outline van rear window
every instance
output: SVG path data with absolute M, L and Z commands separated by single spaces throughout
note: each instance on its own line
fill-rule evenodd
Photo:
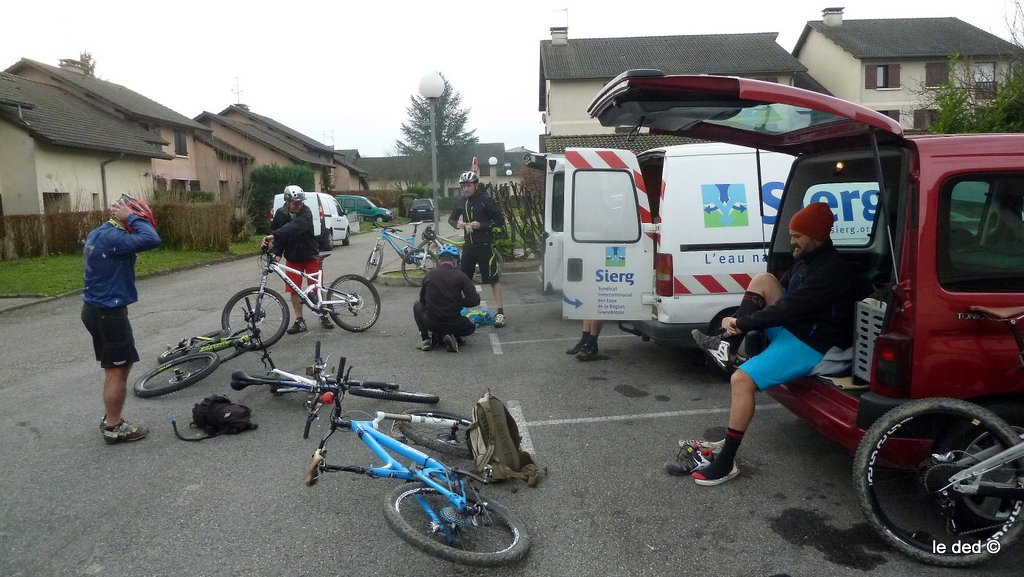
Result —
M 997 174 L 962 176 L 945 184 L 940 199 L 938 241 L 938 277 L 944 288 L 954 291 L 968 291 L 1024 292 L 1024 173 L 1002 173 Z

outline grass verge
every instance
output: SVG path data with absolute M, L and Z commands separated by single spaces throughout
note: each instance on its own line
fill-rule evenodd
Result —
M 27 295 L 54 296 L 82 287 L 83 279 L 82 255 L 77 254 L 23 259 L 0 262 L 0 295 Z M 231 244 L 227 252 L 181 251 L 160 248 L 139 254 L 136 267 L 137 275 L 170 270 L 217 260 L 233 255 L 256 254 L 259 250 L 261 237 L 255 236 L 248 242 Z

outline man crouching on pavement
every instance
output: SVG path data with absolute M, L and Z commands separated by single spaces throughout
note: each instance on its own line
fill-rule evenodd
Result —
M 451 245 L 445 245 L 438 254 L 439 267 L 427 272 L 422 285 L 418 301 L 414 303 L 413 310 L 415 322 L 420 332 L 421 341 L 417 348 L 423 351 L 429 351 L 437 344 L 444 343 L 449 352 L 457 352 L 463 338 L 473 333 L 475 329 L 474 323 L 460 313 L 463 308 L 478 306 L 481 300 L 472 280 L 456 266 L 460 256 L 459 249 Z

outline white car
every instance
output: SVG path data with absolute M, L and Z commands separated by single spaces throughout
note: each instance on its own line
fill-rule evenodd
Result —
M 350 224 L 346 214 L 334 196 L 325 193 L 305 192 L 305 203 L 313 213 L 314 234 L 318 239 L 319 250 L 330 250 L 339 243 L 344 246 L 348 246 L 350 242 Z M 271 219 L 278 209 L 284 205 L 283 194 L 277 194 L 274 198 L 274 203 L 269 215 Z

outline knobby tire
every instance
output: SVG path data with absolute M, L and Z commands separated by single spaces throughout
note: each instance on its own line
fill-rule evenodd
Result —
M 405 402 L 425 404 L 435 404 L 439 402 L 439 397 L 433 394 L 404 391 L 371 388 L 355 387 L 348 389 L 348 394 L 359 397 Z
M 261 298 L 258 287 L 251 287 L 240 291 L 229 299 L 222 312 L 221 324 L 223 329 L 229 331 L 236 331 L 246 328 L 249 324 L 244 316 L 253 312 L 257 317 L 256 325 L 260 330 L 260 339 L 263 347 L 253 347 L 253 350 L 260 350 L 271 346 L 281 339 L 287 329 L 290 319 L 290 306 L 281 295 L 272 289 L 265 288 Z
M 347 294 L 355 297 L 356 302 L 348 306 L 344 305 L 330 305 L 332 309 L 329 314 L 332 320 L 340 327 L 351 332 L 362 332 L 373 326 L 379 318 L 381 307 L 381 303 L 379 293 L 369 280 L 361 276 L 353 274 L 347 274 L 339 277 L 332 282 L 324 297 L 330 301 L 345 299 Z
M 420 482 L 402 484 L 390 493 L 384 508 L 385 518 L 391 528 L 405 541 L 424 552 L 442 559 L 466 565 L 484 567 L 511 564 L 524 558 L 529 551 L 530 541 L 522 522 L 504 507 L 489 498 L 481 499 L 485 504 L 485 512 L 478 517 L 479 525 L 469 525 L 458 530 L 459 540 L 453 543 L 438 533 L 431 533 L 430 521 L 417 498 L 417 494 L 425 498 L 437 512 L 450 505 L 448 499 L 432 488 Z
M 185 388 L 201 380 L 213 372 L 220 363 L 220 358 L 214 353 L 205 352 L 187 355 L 162 364 L 140 377 L 133 385 L 134 392 L 138 397 L 145 398 L 160 396 Z M 177 373 L 184 368 L 183 372 Z
M 993 445 L 1006 448 L 1022 441 L 1014 429 L 992 412 L 975 404 L 955 399 L 930 398 L 909 402 L 891 410 L 876 421 L 864 435 L 854 458 L 853 479 L 859 503 L 871 527 L 888 543 L 901 552 L 921 562 L 948 567 L 964 567 L 984 562 L 1008 547 L 1024 533 L 1024 502 L 1005 498 L 971 496 L 952 490 L 942 491 L 950 475 L 966 467 L 946 463 L 940 458 L 951 451 L 959 458 Z M 1024 464 L 1022 459 L 984 475 L 981 479 L 1024 487 Z M 953 543 L 980 543 L 978 550 L 961 553 L 953 552 Z M 950 437 L 950 431 L 957 431 L 958 448 Z M 959 529 L 958 533 L 950 532 L 950 518 Z M 945 553 L 938 552 L 936 544 L 944 545 Z M 967 426 L 972 429 L 971 434 L 963 434 Z
M 423 416 L 433 416 L 438 418 L 458 420 L 462 423 L 454 438 L 450 438 L 450 427 L 425 425 L 402 421 L 397 422 L 397 429 L 411 443 L 457 458 L 470 459 L 471 455 L 466 438 L 466 428 L 471 424 L 471 420 L 464 416 L 443 411 L 429 410 L 415 410 L 406 412 L 409 414 Z

